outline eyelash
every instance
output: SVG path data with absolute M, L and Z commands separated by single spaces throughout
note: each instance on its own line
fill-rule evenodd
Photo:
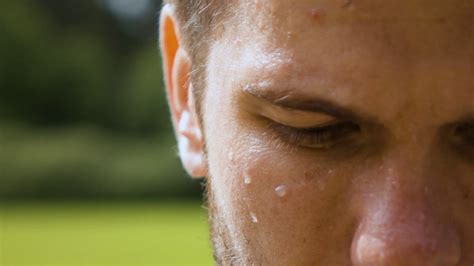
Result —
M 469 158 L 473 158 L 474 160 L 474 122 L 469 122 L 461 124 L 460 124 L 454 128 L 454 140 L 453 144 L 457 149 L 459 151 L 465 156 Z
M 335 123 L 329 125 L 306 128 L 296 128 L 271 121 L 270 125 L 273 130 L 281 140 L 288 144 L 302 147 L 322 150 L 332 148 L 343 143 L 348 143 L 347 141 L 362 131 L 359 125 L 351 121 L 346 121 Z M 474 145 L 474 122 L 469 122 L 456 126 L 455 131 L 457 146 L 461 146 L 463 150 L 471 150 Z
M 465 142 L 469 145 L 474 145 L 474 122 L 469 122 L 464 124 L 458 125 L 455 129 L 455 134 L 459 137 L 465 140 Z
M 273 127 L 274 129 L 282 140 L 290 144 L 303 147 L 318 149 L 328 149 L 333 147 L 354 135 L 356 133 L 360 132 L 360 126 L 349 121 L 331 124 L 324 126 L 320 126 L 308 128 L 295 128 L 280 124 L 274 123 Z

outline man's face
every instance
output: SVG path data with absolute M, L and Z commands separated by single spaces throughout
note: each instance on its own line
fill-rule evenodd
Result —
M 211 46 L 207 70 L 206 94 L 203 104 L 203 118 L 208 160 L 209 190 L 215 250 L 223 263 L 254 265 L 471 265 L 474 261 L 474 178 L 472 121 L 474 112 L 474 5 L 468 1 L 355 1 L 256 1 L 241 5 L 235 18 L 228 24 L 222 36 Z
M 240 4 L 236 16 L 226 23 L 222 35 L 211 45 L 206 75 L 207 80 L 202 112 L 204 137 L 206 141 L 208 190 L 214 244 L 217 257 L 223 264 L 260 265 L 472 265 L 474 261 L 474 154 L 473 135 L 474 101 L 474 5 L 469 1 L 371 1 L 367 0 L 311 1 L 256 0 Z

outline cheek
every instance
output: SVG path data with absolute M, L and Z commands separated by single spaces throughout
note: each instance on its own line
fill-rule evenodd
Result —
M 237 135 L 226 140 L 229 145 L 217 147 L 213 150 L 209 149 L 209 160 L 212 179 L 211 184 L 219 209 L 235 240 L 248 244 L 247 252 L 258 251 L 265 257 L 265 252 L 284 252 L 293 260 L 299 257 L 314 258 L 315 252 L 327 253 L 329 249 L 335 250 L 334 246 L 347 241 L 350 216 L 344 213 L 347 209 L 348 172 L 342 168 L 331 168 L 314 157 L 307 154 L 272 147 L 271 141 L 257 137 Z M 327 246 L 328 237 L 334 240 L 331 247 Z M 309 256 L 303 253 L 313 254 Z
M 348 212 L 348 192 L 350 185 L 350 170 L 334 163 L 330 164 L 327 160 L 310 152 L 293 151 L 279 145 L 269 138 L 265 128 L 252 119 L 234 111 L 239 109 L 231 99 L 230 90 L 214 89 L 206 97 L 207 106 L 205 116 L 210 191 L 219 221 L 223 223 L 231 242 L 231 246 L 253 258 L 272 258 L 276 254 L 285 254 L 286 263 L 280 260 L 277 264 L 295 265 L 325 265 L 314 258 L 349 258 L 353 217 Z M 333 265 L 344 265 L 344 262 L 334 263 Z M 276 265 L 269 262 L 261 264 Z

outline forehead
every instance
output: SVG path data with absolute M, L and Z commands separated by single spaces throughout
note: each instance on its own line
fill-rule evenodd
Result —
M 373 54 L 383 50 L 383 55 L 406 59 L 418 60 L 434 58 L 473 55 L 474 29 L 474 2 L 461 0 L 448 1 L 434 0 L 387 1 L 364 0 L 298 0 L 294 1 L 278 0 L 248 0 L 242 2 L 239 7 L 233 25 L 229 31 L 236 43 L 246 40 L 246 44 L 253 43 L 268 50 L 273 49 L 285 48 L 289 51 L 297 52 L 300 47 L 313 48 L 305 51 L 305 56 L 309 51 L 318 55 L 326 54 L 331 55 L 356 50 L 360 53 L 369 51 Z
M 458 108 L 460 113 L 472 105 L 474 60 L 474 4 L 469 1 L 408 1 L 338 0 L 316 1 L 257 0 L 241 2 L 220 41 L 214 47 L 221 52 L 220 57 L 230 59 L 218 63 L 231 69 L 229 79 L 241 82 L 262 82 L 270 87 L 275 84 L 292 86 L 294 93 L 320 94 L 326 97 L 337 97 L 340 104 L 349 104 L 369 98 L 377 99 L 381 106 L 372 105 L 373 109 L 388 108 L 392 105 L 393 114 L 411 99 L 429 96 L 433 98 L 425 101 L 431 105 L 444 106 L 440 113 L 446 112 L 446 108 Z M 456 107 L 449 107 L 448 102 L 456 103 Z

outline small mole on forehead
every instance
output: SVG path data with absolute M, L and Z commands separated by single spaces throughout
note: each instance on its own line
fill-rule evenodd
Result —
M 320 8 L 312 8 L 309 12 L 309 16 L 313 19 L 317 21 L 319 21 L 324 17 L 325 13 L 324 9 Z

